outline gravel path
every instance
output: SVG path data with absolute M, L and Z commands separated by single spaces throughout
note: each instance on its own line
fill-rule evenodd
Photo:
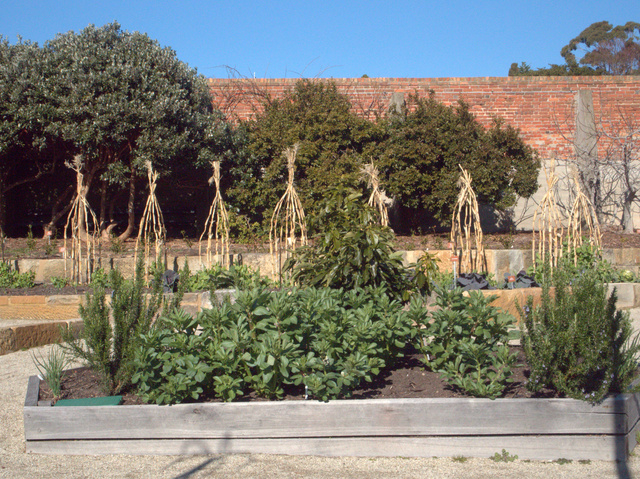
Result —
M 125 455 L 103 456 L 45 456 L 25 453 L 23 422 L 23 407 L 27 378 L 36 372 L 29 351 L 20 351 L 0 357 L 0 478 L 195 478 L 215 477 L 224 478 L 298 478 L 302 477 L 325 478 L 456 478 L 463 477 L 486 478 L 601 478 L 640 477 L 640 457 L 633 456 L 628 463 L 593 461 L 587 464 L 574 461 L 568 464 L 517 461 L 510 463 L 497 463 L 491 460 L 471 458 L 461 462 L 448 458 L 359 458 L 345 457 L 337 458 L 259 455 L 165 456 L 133 456 Z M 48 347 L 34 349 L 38 353 L 46 353 Z

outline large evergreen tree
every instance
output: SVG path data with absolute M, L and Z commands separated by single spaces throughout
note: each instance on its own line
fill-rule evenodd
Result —
M 401 114 L 391 115 L 386 122 L 388 138 L 381 148 L 381 166 L 386 178 L 383 182 L 388 193 L 392 196 L 410 213 L 416 213 L 424 209 L 442 224 L 449 224 L 459 190 L 460 165 L 470 172 L 479 201 L 501 210 L 513 206 L 519 196 L 528 197 L 537 190 L 537 179 L 540 162 L 535 151 L 524 143 L 517 130 L 496 119 L 488 130 L 478 123 L 466 103 L 460 101 L 456 107 L 450 107 L 438 102 L 433 93 L 425 99 L 414 95 L 409 98 L 408 109 Z
M 143 33 L 123 31 L 116 22 L 99 28 L 90 25 L 79 34 L 71 32 L 57 36 L 45 45 L 52 70 L 58 72 L 48 79 L 45 102 L 52 108 L 52 117 L 48 124 L 48 131 L 73 144 L 75 153 L 82 155 L 84 162 L 84 178 L 87 188 L 97 179 L 115 184 L 128 184 L 128 225 L 120 237 L 125 238 L 133 232 L 135 225 L 134 203 L 137 177 L 143 169 L 146 161 L 151 161 L 155 169 L 166 175 L 177 162 L 193 163 L 204 148 L 211 125 L 213 110 L 206 80 L 178 59 L 172 49 L 163 47 Z

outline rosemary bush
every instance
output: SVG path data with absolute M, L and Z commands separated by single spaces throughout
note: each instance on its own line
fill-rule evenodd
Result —
M 153 318 L 158 312 L 162 303 L 162 297 L 159 278 L 155 277 L 153 290 L 148 296 L 146 292 L 142 260 L 136 266 L 135 277 L 131 280 L 125 280 L 118 270 L 112 270 L 109 275 L 109 283 L 113 289 L 110 305 L 107 305 L 105 288 L 99 283 L 94 287 L 93 294 L 87 293 L 85 304 L 78 307 L 85 328 L 79 338 L 74 338 L 70 329 L 63 330 L 64 347 L 75 357 L 82 360 L 102 378 L 106 394 L 117 394 L 130 385 L 134 370 L 133 362 L 141 334 L 148 332 Z M 113 323 L 113 327 L 109 320 L 111 313 Z
M 552 388 L 569 397 L 597 403 L 609 394 L 622 392 L 628 387 L 636 372 L 640 350 L 639 335 L 632 339 L 632 332 L 628 313 L 616 310 L 617 296 L 615 290 L 609 297 L 607 287 L 599 278 L 599 271 L 587 268 L 577 279 L 571 269 L 559 268 L 553 271 L 553 280 L 543 282 L 542 303 L 534 309 L 531 297 L 521 313 L 523 322 L 522 341 L 531 372 L 527 387 L 534 392 L 546 388 Z M 550 277 L 548 268 L 544 274 L 545 279 Z M 555 289 L 553 293 L 549 290 L 552 285 Z

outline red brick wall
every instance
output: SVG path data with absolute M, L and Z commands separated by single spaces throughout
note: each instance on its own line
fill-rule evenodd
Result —
M 570 141 L 573 129 L 573 111 L 576 93 L 580 90 L 589 90 L 593 91 L 594 109 L 597 120 L 618 122 L 622 116 L 640 123 L 640 77 L 510 77 L 482 78 L 377 78 L 333 79 L 339 90 L 350 97 L 355 111 L 363 117 L 372 118 L 387 110 L 392 93 L 401 92 L 407 95 L 415 92 L 424 97 L 431 90 L 435 91 L 436 99 L 446 104 L 452 104 L 463 98 L 470 106 L 472 111 L 483 124 L 489 125 L 493 116 L 500 116 L 514 127 L 519 128 L 526 142 L 538 150 L 543 158 L 565 158 L 571 155 L 572 149 Z M 277 97 L 293 87 L 297 79 L 209 79 L 215 105 L 228 114 L 239 119 L 248 119 L 260 108 L 261 100 L 267 96 Z

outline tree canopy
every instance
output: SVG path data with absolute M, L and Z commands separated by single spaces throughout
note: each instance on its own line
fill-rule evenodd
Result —
M 551 64 L 549 68 L 541 68 L 534 70 L 525 63 L 513 63 L 509 71 L 509 76 L 552 76 L 575 75 L 640 75 L 640 23 L 628 21 L 625 25 L 613 26 L 607 21 L 595 22 L 585 29 L 562 48 L 560 52 L 566 63 L 562 65 Z M 575 52 L 580 52 L 579 58 Z
M 412 212 L 426 208 L 432 217 L 444 224 L 449 224 L 458 193 L 459 165 L 470 172 L 479 201 L 503 210 L 514 205 L 518 196 L 528 197 L 537 190 L 537 175 L 540 165 L 536 152 L 522 141 L 517 130 L 496 119 L 490 129 L 486 130 L 476 121 L 467 104 L 461 101 L 453 108 L 438 102 L 433 93 L 426 99 L 414 95 L 409 98 L 408 109 L 403 114 L 390 116 L 386 123 L 388 137 L 383 146 L 380 158 L 382 170 L 385 176 L 383 182 L 388 193 Z
M 134 207 L 137 178 L 147 160 L 165 176 L 180 167 L 205 163 L 219 153 L 218 124 L 223 119 L 214 113 L 206 79 L 177 58 L 175 52 L 142 33 L 123 31 L 118 23 L 112 23 L 99 28 L 91 25 L 79 33 L 70 32 L 58 35 L 40 48 L 30 43 L 21 43 L 14 46 L 2 43 L 2 81 L 0 95 L 13 95 L 19 101 L 1 101 L 2 115 L 0 154 L 10 155 L 14 163 L 27 154 L 27 147 L 40 151 L 57 143 L 65 147 L 60 153 L 66 161 L 78 154 L 82 156 L 84 180 L 87 191 L 95 180 L 102 181 L 102 191 L 116 191 L 128 184 L 128 225 L 122 237 L 130 235 L 135 227 Z M 12 128 L 20 131 L 21 135 L 11 135 Z M 103 194 L 101 212 L 105 210 Z
M 352 113 L 349 98 L 338 92 L 335 83 L 327 81 L 300 80 L 292 90 L 279 99 L 269 99 L 263 104 L 264 110 L 251 121 L 243 125 L 247 132 L 245 154 L 240 156 L 233 168 L 233 185 L 230 194 L 236 203 L 251 207 L 255 213 L 264 213 L 268 207 L 273 207 L 284 191 L 287 177 L 286 162 L 282 155 L 286 148 L 299 144 L 296 160 L 295 187 L 306 209 L 313 209 L 315 203 L 324 196 L 329 186 L 335 185 L 356 186 L 359 182 L 359 169 L 363 153 L 376 141 L 377 125 Z

